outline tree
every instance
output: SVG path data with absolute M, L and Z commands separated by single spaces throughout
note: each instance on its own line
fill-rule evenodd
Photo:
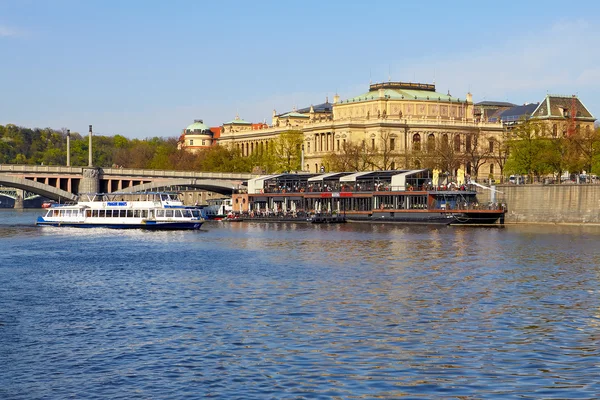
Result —
M 376 169 L 381 170 L 388 170 L 397 164 L 398 154 L 396 150 L 398 146 L 396 135 L 387 130 L 382 132 L 379 141 L 379 148 L 371 149 L 371 153 L 368 159 L 369 163 Z
M 487 143 L 483 143 L 483 138 L 480 130 L 470 133 L 466 133 L 466 139 L 464 157 L 465 164 L 471 163 L 471 176 L 477 179 L 480 167 L 493 155 Z
M 579 130 L 571 139 L 581 162 L 580 167 L 576 170 L 584 170 L 595 173 L 600 173 L 600 127 L 593 129 L 586 129 L 583 131 Z
M 372 149 L 367 149 L 364 141 L 360 144 L 352 142 L 343 142 L 340 151 L 326 155 L 323 160 L 324 164 L 328 166 L 328 171 L 366 171 L 372 168 L 375 164 L 376 150 Z
M 544 148 L 543 143 L 540 139 L 544 136 L 545 125 L 541 122 L 530 120 L 520 122 L 511 132 L 508 143 L 510 150 L 510 155 L 506 165 L 507 171 L 512 173 L 528 175 L 532 183 L 533 177 L 543 170 L 544 156 Z
M 301 170 L 301 147 L 303 143 L 304 135 L 301 131 L 290 130 L 282 133 L 273 141 L 272 149 L 272 153 L 275 168 L 278 172 L 287 171 L 296 171 Z

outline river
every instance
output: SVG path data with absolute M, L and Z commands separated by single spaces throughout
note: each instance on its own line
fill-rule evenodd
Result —
M 598 398 L 600 389 L 600 227 L 508 226 L 504 228 L 426 227 L 377 224 L 324 225 L 208 222 L 197 232 L 157 232 L 37 227 L 32 225 L 40 210 L 0 210 L 0 399 L 189 399 L 201 397 L 257 399 L 340 398 Z

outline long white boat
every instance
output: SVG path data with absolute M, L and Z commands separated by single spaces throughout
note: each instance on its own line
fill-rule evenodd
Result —
M 177 193 L 167 192 L 116 193 L 102 194 L 81 194 L 79 202 L 72 204 L 54 204 L 49 208 L 44 216 L 39 216 L 36 222 L 37 226 L 51 226 L 88 228 L 97 227 L 123 229 L 172 230 L 193 229 L 199 229 L 204 221 L 199 209 L 194 207 L 187 207 L 177 198 Z

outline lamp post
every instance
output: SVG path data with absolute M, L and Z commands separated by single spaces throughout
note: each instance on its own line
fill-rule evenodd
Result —
M 404 119 L 404 140 L 405 160 L 405 169 L 408 169 L 408 126 L 407 119 Z
M 91 167 L 92 167 L 93 163 L 92 165 L 92 125 L 89 125 L 89 161 L 88 166 Z
M 69 167 L 70 167 L 70 131 L 71 130 L 67 129 L 66 137 L 67 141 L 66 152 L 67 150 L 67 157 L 66 166 Z

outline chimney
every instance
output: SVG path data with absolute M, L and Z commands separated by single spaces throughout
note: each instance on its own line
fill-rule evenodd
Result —
M 466 96 L 466 99 L 468 103 L 472 103 L 473 102 L 473 98 L 471 93 L 469 91 Z

